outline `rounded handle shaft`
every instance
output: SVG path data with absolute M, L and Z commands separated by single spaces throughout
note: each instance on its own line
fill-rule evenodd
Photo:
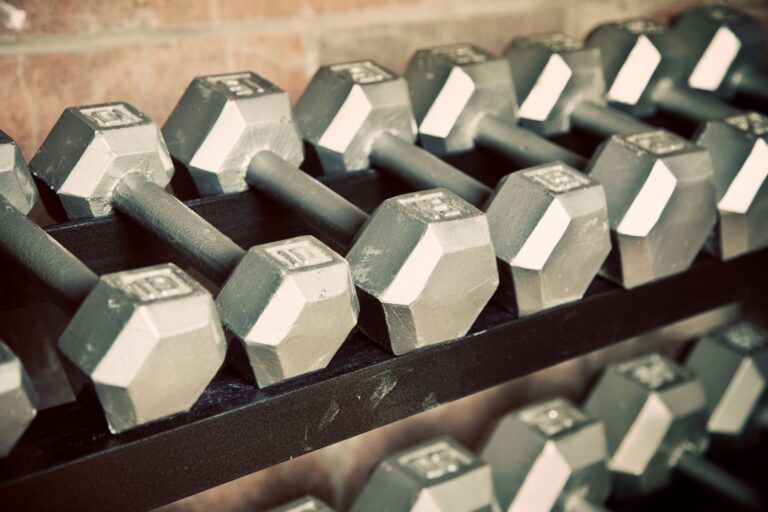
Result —
M 97 283 L 100 278 L 39 226 L 29 219 L 18 210 L 4 197 L 0 197 L 0 250 L 17 262 L 45 284 L 48 288 L 73 309 L 77 308 Z
M 739 79 L 738 84 L 738 92 L 763 103 L 764 104 L 768 103 L 768 75 L 760 74 L 756 72 L 744 73 Z
M 663 110 L 694 121 L 704 121 L 739 115 L 744 112 L 739 109 L 731 106 L 721 100 L 712 93 L 674 87 L 669 87 L 660 94 L 657 100 L 659 107 Z
M 759 493 L 723 470 L 699 456 L 685 451 L 679 458 L 675 466 L 675 470 L 687 478 L 722 497 L 749 510 L 760 511 L 765 510 L 764 497 Z
M 586 499 L 581 496 L 572 496 L 567 502 L 565 508 L 565 512 L 609 512 L 607 508 L 603 507 L 602 505 Z
M 370 160 L 373 165 L 402 179 L 420 189 L 426 189 L 440 187 L 447 189 L 472 204 L 481 208 L 492 194 L 492 189 L 475 179 L 443 161 L 434 155 L 402 139 L 391 134 L 383 134 L 376 138 L 371 151 Z
M 269 151 L 261 151 L 250 161 L 246 175 L 247 183 L 267 196 L 299 214 L 317 229 L 345 247 L 349 247 L 368 218 L 366 213 L 315 179 Z
M 478 124 L 477 143 L 526 167 L 538 165 L 554 161 L 560 161 L 576 169 L 582 170 L 587 166 L 588 160 L 562 147 L 531 131 L 512 124 L 493 116 L 484 116 Z
M 620 111 L 589 102 L 581 102 L 574 109 L 571 115 L 571 118 L 574 125 L 584 130 L 598 135 L 605 138 L 615 135 L 624 135 L 653 130 L 657 129 L 647 124 L 638 120 L 627 114 Z
M 162 239 L 183 254 L 199 271 L 221 284 L 246 253 L 243 249 L 205 220 L 165 190 L 139 173 L 130 173 L 121 179 L 113 191 L 113 204 L 116 209 Z

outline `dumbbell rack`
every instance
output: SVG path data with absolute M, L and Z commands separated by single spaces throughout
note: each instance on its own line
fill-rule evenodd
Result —
M 520 319 L 491 303 L 464 339 L 394 358 L 355 330 L 326 370 L 261 390 L 246 383 L 226 364 L 191 412 L 114 437 L 99 420 L 86 415 L 75 402 L 43 410 L 12 454 L 0 464 L 0 504 L 23 504 L 25 509 L 114 510 L 141 510 L 159 506 L 417 413 L 734 300 L 750 300 L 762 307 L 766 304 L 768 249 L 724 263 L 702 253 L 690 271 L 628 292 L 598 277 L 582 301 Z M 183 263 L 183 259 L 119 216 L 104 219 L 65 223 L 48 228 L 48 232 L 99 273 L 168 261 Z M 255 193 L 244 193 L 189 201 L 188 205 L 244 247 L 306 233 L 306 227 L 297 218 Z M 396 181 L 370 171 L 320 179 L 366 211 L 371 211 L 385 198 L 407 191 Z M 24 273 L 13 271 L 0 275 L 0 311 L 47 299 L 41 289 Z M 483 168 L 474 173 L 483 179 Z M 11 265 L 0 260 L 3 269 Z

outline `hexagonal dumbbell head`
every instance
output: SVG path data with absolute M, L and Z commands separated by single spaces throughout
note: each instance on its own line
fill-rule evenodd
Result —
M 709 245 L 711 252 L 726 260 L 768 246 L 768 232 L 765 228 L 768 218 L 768 149 L 768 116 L 753 112 L 746 114 L 702 123 L 695 137 L 696 144 L 709 149 L 714 167 L 714 180 L 717 197 L 718 218 L 719 222 Z
M 86 393 L 85 398 L 97 398 L 113 434 L 188 410 L 195 402 L 221 366 L 225 356 L 226 344 L 211 294 L 172 263 L 156 266 L 104 275 L 85 299 L 61 336 L 59 346 L 72 377 L 76 394 Z
M 498 286 L 495 255 L 486 215 L 443 188 L 393 197 L 386 200 L 376 209 L 347 254 L 361 302 L 360 325 L 368 335 L 399 355 L 421 347 L 456 338 L 465 334 Z
M 69 218 L 75 219 L 102 216 L 112 212 L 111 194 L 118 181 L 128 172 L 140 172 L 163 188 L 168 184 L 173 173 L 173 165 L 159 130 L 153 121 L 127 103 L 118 102 L 84 107 L 73 107 L 65 110 L 30 163 L 33 173 L 45 182 L 57 195 Z
M 482 510 L 492 512 L 499 510 L 494 491 L 491 470 L 486 463 L 451 439 L 446 437 L 432 440 L 389 456 L 379 463 L 352 507 L 351 512 L 382 510 L 393 512 L 465 512 Z
M 254 154 L 267 149 L 284 160 L 297 166 L 303 161 L 303 144 L 294 124 L 288 94 L 271 83 L 250 71 L 230 74 L 197 77 L 190 84 L 163 127 L 163 134 L 172 155 L 187 167 L 200 193 L 208 195 L 246 190 L 248 186 L 245 180 L 247 166 Z
M 565 399 L 558 398 L 529 405 L 504 417 L 484 447 L 482 454 L 493 470 L 494 484 L 502 509 L 508 512 L 548 512 L 573 510 L 570 506 L 574 500 L 582 500 L 590 503 L 603 503 L 610 491 L 610 474 L 606 465 L 607 455 L 605 431 L 601 422 L 589 416 Z
M 546 164 L 508 175 L 500 182 L 486 207 L 497 258 L 501 285 L 496 299 L 509 309 L 525 315 L 581 298 L 603 264 L 610 250 L 609 226 L 604 190 L 599 183 L 561 163 Z
M 308 496 L 293 501 L 277 508 L 272 509 L 268 512 L 335 512 L 330 507 L 320 500 L 312 496 Z
M 603 104 L 605 88 L 599 50 L 587 47 L 577 40 L 561 33 L 515 38 L 509 45 L 504 53 L 511 63 L 514 82 L 520 104 L 518 114 L 521 124 L 545 135 L 564 133 L 570 130 L 570 114 L 577 103 L 584 101 Z
M 325 173 L 362 170 L 370 167 L 369 156 L 375 138 L 383 133 L 388 133 L 408 141 L 414 141 L 416 128 L 411 109 L 407 85 L 405 80 L 372 61 L 361 61 L 321 67 L 315 74 L 295 106 L 295 119 L 304 138 L 316 153 Z
M 646 117 L 656 112 L 655 93 L 670 85 L 684 83 L 686 42 L 675 32 L 669 29 L 666 25 L 647 19 L 632 19 L 619 22 L 601 25 L 588 35 L 587 44 L 600 49 L 607 91 L 606 98 L 610 103 L 637 116 Z
M 629 288 L 683 271 L 690 266 L 709 236 L 716 222 L 715 193 L 711 158 L 708 151 L 664 130 L 658 130 L 619 137 L 611 137 L 599 147 L 590 163 L 586 173 L 604 185 L 606 193 L 613 246 L 613 251 L 606 261 L 604 272 L 609 278 Z
M 418 124 L 420 144 L 431 152 L 441 155 L 474 149 L 478 123 L 483 116 L 492 115 L 513 121 L 516 113 L 516 97 L 509 63 L 504 59 L 492 55 L 479 47 L 469 44 L 456 44 L 419 50 L 412 58 L 404 75 L 409 85 L 413 113 Z
M 0 416 L 0 458 L 5 457 L 10 452 L 36 415 L 37 409 L 37 397 L 28 375 L 17 356 L 4 343 L 0 341 L 0 408 L 3 412 Z
M 740 78 L 743 73 L 765 73 L 765 39 L 759 21 L 745 13 L 724 5 L 710 5 L 683 11 L 674 18 L 673 27 L 685 39 L 687 55 L 687 85 L 693 88 L 712 91 L 730 98 L 736 94 Z
M 698 341 L 688 357 L 686 365 L 694 369 L 701 378 L 705 388 L 709 406 L 708 431 L 723 440 L 747 436 L 751 439 L 743 439 L 745 445 L 755 440 L 758 433 L 756 413 L 765 400 L 768 383 L 768 332 L 747 321 L 722 328 L 705 336 Z
M 585 410 L 605 423 L 610 458 L 608 465 L 613 474 L 616 494 L 623 498 L 647 494 L 666 485 L 671 477 L 671 469 L 677 457 L 684 452 L 701 454 L 709 444 L 706 431 L 707 409 L 704 385 L 692 370 L 680 366 L 664 356 L 652 354 L 608 367 L 595 387 L 585 405 Z
M 231 347 L 233 360 L 242 374 L 262 387 L 326 367 L 357 321 L 359 305 L 348 262 L 312 236 L 303 236 L 252 247 L 232 272 L 218 294 L 216 301 L 224 326 L 236 341 Z
M 4 132 L 0 131 L 0 193 L 18 210 L 27 215 L 38 199 L 37 191 L 25 161 L 17 144 Z

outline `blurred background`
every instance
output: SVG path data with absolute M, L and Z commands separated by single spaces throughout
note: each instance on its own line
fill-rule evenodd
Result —
M 708 2 L 648 0 L 389 0 L 130 0 L 94 1 L 0 0 L 0 90 L 5 91 L 0 114 L 0 127 L 16 139 L 29 160 L 63 109 L 71 105 L 129 100 L 161 125 L 193 76 L 252 69 L 288 91 L 295 100 L 319 64 L 359 58 L 372 58 L 400 73 L 416 48 L 467 40 L 499 53 L 513 36 L 559 31 L 582 38 L 600 21 L 643 15 L 663 21 L 683 8 Z M 444 406 L 437 403 L 430 411 L 246 477 L 167 506 L 164 510 L 206 510 L 259 511 L 311 492 L 341 510 L 349 505 L 374 463 L 384 455 L 437 434 L 449 434 L 470 448 L 476 448 L 495 421 L 505 412 L 533 399 L 561 393 L 579 401 L 598 370 L 607 362 L 657 348 L 676 355 L 695 334 L 743 315 L 737 306 L 730 306 L 587 356 Z M 38 305 L 0 315 L 9 344 L 24 358 L 24 340 L 33 336 L 54 343 L 67 318 L 51 305 Z M 66 380 L 54 360 L 31 370 L 44 407 L 71 400 Z M 748 0 L 728 3 L 759 17 L 768 30 L 768 1 Z M 33 217 L 43 225 L 52 222 L 39 205 Z

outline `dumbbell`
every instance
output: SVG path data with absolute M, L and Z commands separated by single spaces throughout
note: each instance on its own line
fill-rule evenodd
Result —
M 768 408 L 766 404 L 766 391 L 768 387 L 768 332 L 748 321 L 738 323 L 721 328 L 702 337 L 695 345 L 688 356 L 685 364 L 696 372 L 702 380 L 707 396 L 709 418 L 706 426 L 716 448 L 737 449 L 754 445 L 768 426 Z
M 686 83 L 690 88 L 716 92 L 719 96 L 729 99 L 742 95 L 764 105 L 768 104 L 768 75 L 766 71 L 765 37 L 758 20 L 739 10 L 723 5 L 711 5 L 686 10 L 675 16 L 671 22 L 673 27 L 685 40 L 686 60 L 685 58 Z
M 496 296 L 497 302 L 519 315 L 527 315 L 581 298 L 602 265 L 610 249 L 605 195 L 600 185 L 561 163 L 546 165 L 509 176 L 494 190 L 414 145 L 413 117 L 405 79 L 371 61 L 358 61 L 320 67 L 295 106 L 297 123 L 305 138 L 319 156 L 325 173 L 353 172 L 372 167 L 394 175 L 419 188 L 444 187 L 487 213 L 499 268 L 500 286 Z M 353 108 L 362 112 L 359 101 L 365 101 L 366 114 L 350 121 L 348 112 Z M 339 144 L 340 126 L 345 129 L 346 145 Z
M 36 415 L 37 411 L 37 397 L 30 379 L 20 360 L 6 344 L 0 341 L 0 412 L 0 458 L 5 457 L 14 447 Z M 5 167 L 0 173 L 4 174 L 10 170 Z
M 584 407 L 588 413 L 603 420 L 607 436 L 609 457 L 608 466 L 613 476 L 614 495 L 619 499 L 626 499 L 651 493 L 667 485 L 675 473 L 688 478 L 717 495 L 750 510 L 763 510 L 764 497 L 702 457 L 709 444 L 706 426 L 708 414 L 704 385 L 693 370 L 678 365 L 664 356 L 654 353 L 609 366 L 593 389 Z
M 388 456 L 377 465 L 350 509 L 351 512 L 419 512 L 423 511 L 446 512 L 472 512 L 479 511 L 498 512 L 499 508 L 493 486 L 493 479 L 489 465 L 455 441 L 447 437 L 439 437 Z
M 489 464 L 493 472 L 494 484 L 502 510 L 509 512 L 596 512 L 605 510 L 602 505 L 610 494 L 611 478 L 606 464 L 607 458 L 606 435 L 602 422 L 589 416 L 566 399 L 555 398 L 528 405 L 505 416 L 484 445 L 482 456 Z
M 112 273 L 99 277 L 25 215 L 35 202 L 36 192 L 18 146 L 0 131 L 0 160 L 6 168 L 0 187 L 0 250 L 40 280 L 68 308 L 76 311 L 57 343 L 75 395 L 87 405 L 98 403 L 112 432 L 117 433 L 186 411 L 193 405 L 217 372 L 225 357 L 226 344 L 212 296 L 205 289 L 175 265 L 166 264 Z
M 231 340 L 230 358 L 246 379 L 263 387 L 326 367 L 356 323 L 359 307 L 348 264 L 342 257 L 313 237 L 305 236 L 256 246 L 246 251 L 174 197 L 164 189 L 173 174 L 174 167 L 159 130 L 153 121 L 127 103 L 118 102 L 66 109 L 30 163 L 33 173 L 57 193 L 63 208 L 72 219 L 104 216 L 115 209 L 178 250 L 203 273 L 222 285 L 216 300 L 222 322 Z
M 335 512 L 321 500 L 311 496 L 307 496 L 290 502 L 282 506 L 270 510 L 269 512 Z
M 585 172 L 604 185 L 607 201 L 613 249 L 603 270 L 605 275 L 628 289 L 685 270 L 695 256 L 713 221 L 714 212 L 701 207 L 702 198 L 708 201 L 710 190 L 701 183 L 707 170 L 704 152 L 684 144 L 671 155 L 659 150 L 667 140 L 675 144 L 678 138 L 657 129 L 642 126 L 620 114 L 616 116 L 626 123 L 626 135 L 609 138 L 589 162 L 583 158 L 516 124 L 516 97 L 509 62 L 473 45 L 458 44 L 417 51 L 407 67 L 406 76 L 422 145 L 434 153 L 442 156 L 481 147 L 525 165 L 536 165 L 558 159 Z M 519 110 L 526 115 L 541 114 L 548 108 L 557 111 L 556 96 L 547 88 L 541 92 L 529 95 Z M 550 36 L 544 40 L 553 45 L 563 45 L 567 41 Z M 551 80 L 553 75 L 547 71 L 542 80 Z
M 744 112 L 727 104 L 712 94 L 686 88 L 684 75 L 686 42 L 679 34 L 654 21 L 639 19 L 599 26 L 588 36 L 587 44 L 601 49 L 603 57 L 602 65 L 608 89 L 607 98 L 612 104 L 639 117 L 652 115 L 659 110 L 701 123 L 692 140 L 710 150 L 713 160 L 719 224 L 710 248 L 717 256 L 727 259 L 768 246 L 768 230 L 764 229 L 768 218 L 768 167 L 765 163 L 768 158 L 768 117 L 756 112 Z
M 358 292 L 361 307 L 359 325 L 366 334 L 397 355 L 422 347 L 454 339 L 466 333 L 497 287 L 498 277 L 486 215 L 446 190 L 436 190 L 407 194 L 388 199 L 370 216 L 297 168 L 303 157 L 303 145 L 293 122 L 289 99 L 286 93 L 257 75 L 247 72 L 194 78 L 162 129 L 171 154 L 188 169 L 200 193 L 206 195 L 254 188 L 298 213 L 319 230 L 343 246 L 351 247 L 346 254 Z M 354 120 L 348 119 L 349 123 L 337 127 L 342 134 L 349 130 Z
M 704 174 L 714 177 L 716 198 L 709 196 L 711 188 L 704 193 L 702 182 L 701 194 L 686 199 L 684 208 L 674 218 L 691 215 L 691 211 L 711 211 L 713 202 L 717 203 L 713 212 L 720 220 L 714 236 L 706 248 L 724 259 L 761 247 L 764 235 L 759 228 L 764 209 L 762 193 L 755 197 L 760 184 L 755 182 L 755 158 L 749 159 L 751 147 L 756 146 L 758 161 L 761 143 L 749 132 L 757 128 L 755 120 L 748 116 L 730 119 L 727 123 L 709 122 L 695 141 L 698 147 L 670 134 L 648 141 L 656 152 L 677 157 L 677 165 L 698 173 L 703 178 Z M 568 131 L 572 126 L 604 136 L 611 134 L 635 131 L 645 124 L 604 105 L 605 84 L 603 79 L 600 51 L 597 47 L 586 47 L 562 34 L 514 40 L 506 52 L 513 67 L 515 82 L 524 102 L 550 94 L 547 104 L 553 106 L 533 115 L 519 111 L 525 125 L 541 133 L 551 135 Z M 665 184 L 674 182 L 665 169 L 674 169 L 664 161 L 665 166 L 657 168 L 654 197 L 664 197 Z M 683 238 L 692 257 L 709 234 L 703 222 L 695 231 L 695 238 Z M 701 152 L 698 157 L 690 151 L 697 147 L 706 148 L 712 153 L 709 163 Z M 634 79 L 622 79 L 628 89 L 635 83 Z M 613 97 L 627 92 L 618 93 L 613 86 Z

